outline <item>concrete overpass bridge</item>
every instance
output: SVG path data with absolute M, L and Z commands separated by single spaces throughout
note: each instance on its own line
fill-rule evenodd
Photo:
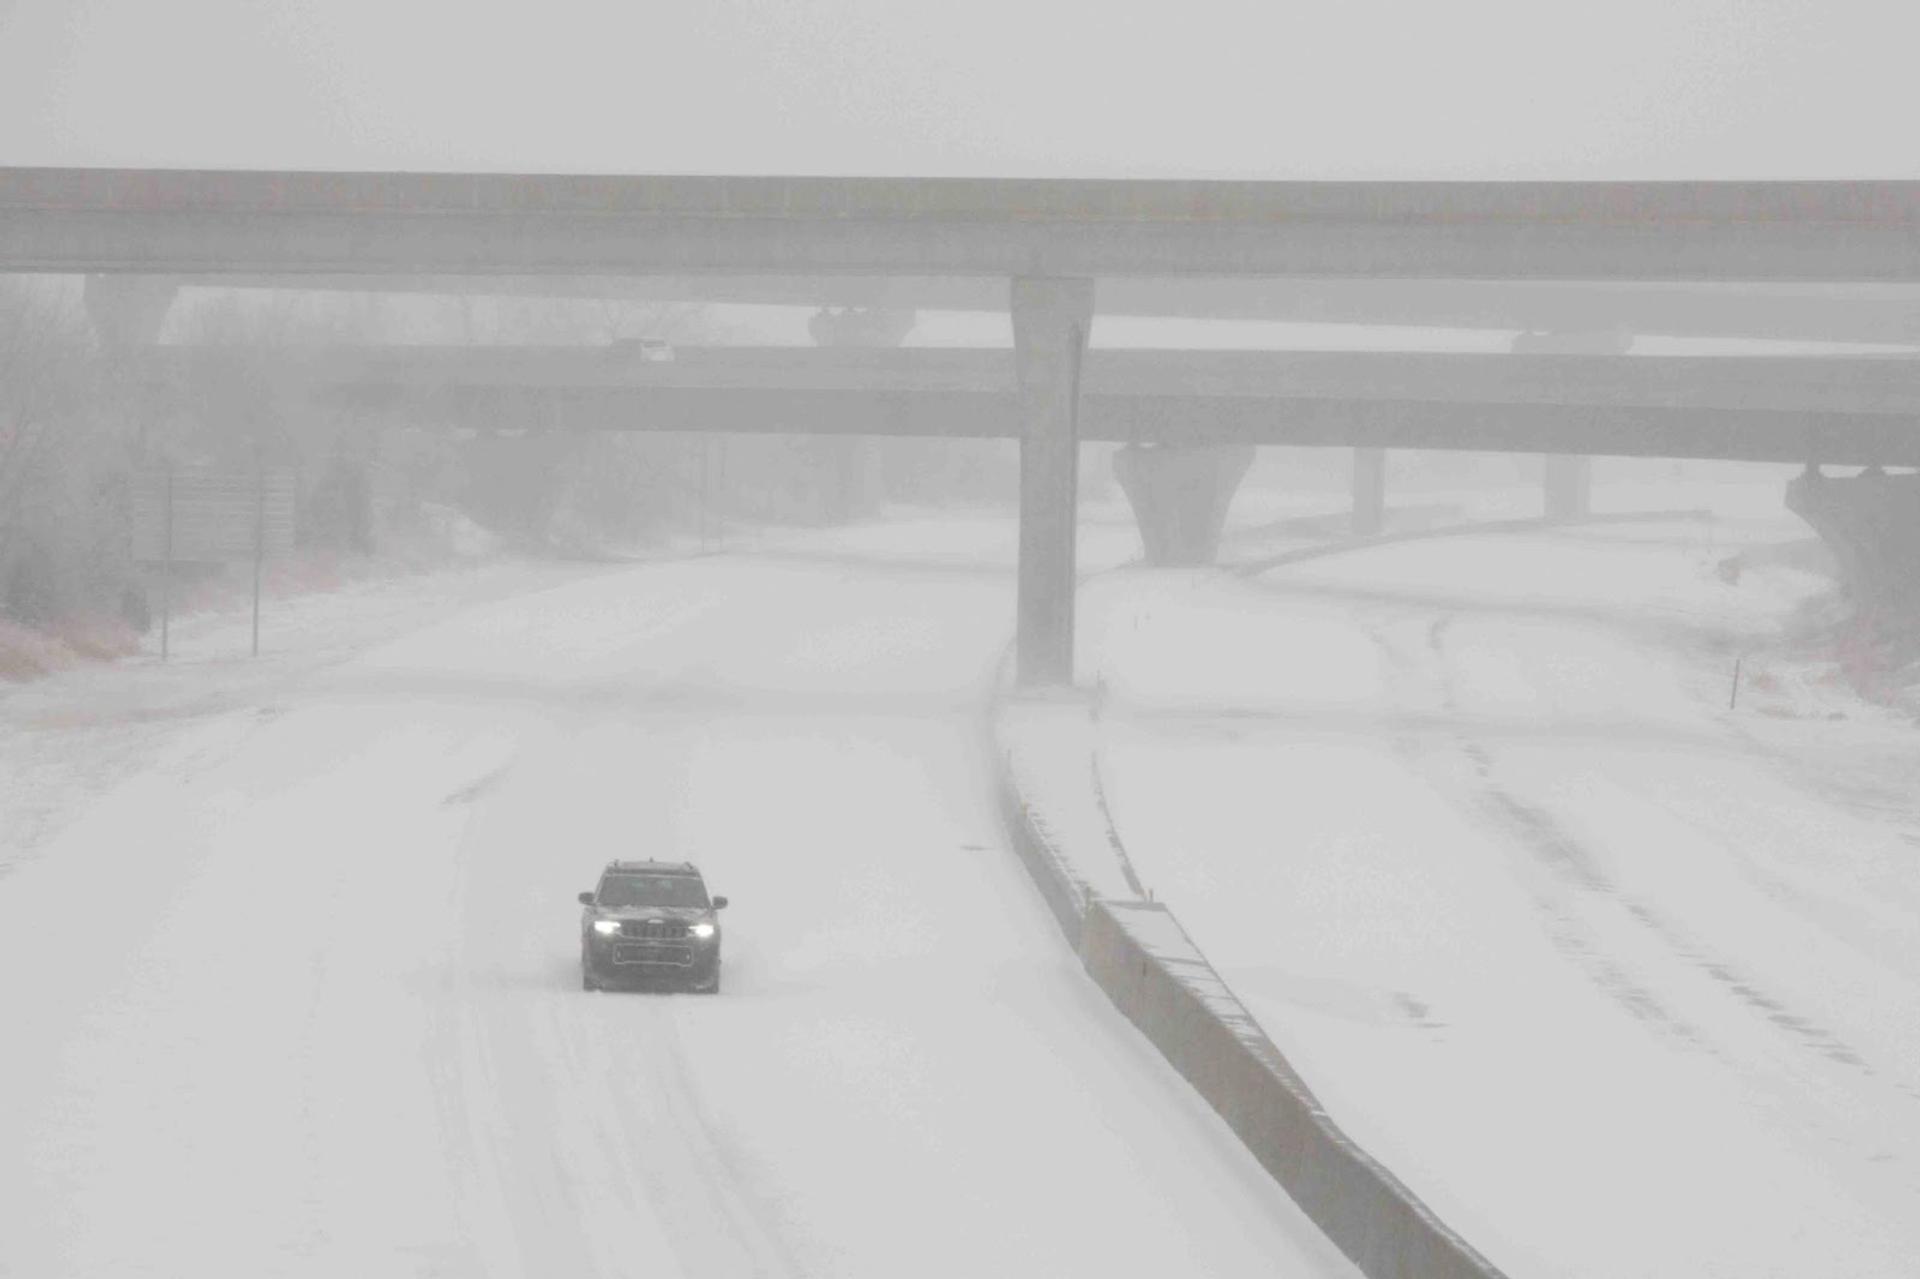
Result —
M 1095 309 L 1102 316 L 1563 333 L 1747 339 L 1795 342 L 1920 345 L 1920 286 L 1875 284 L 1725 284 L 1507 280 L 1323 278 L 1111 277 L 1101 279 Z M 147 277 L 148 285 L 170 291 L 198 286 L 248 289 L 459 296 L 479 295 L 610 300 L 645 304 L 731 304 L 894 311 L 1006 312 L 1009 302 L 1005 281 L 956 276 L 742 275 L 716 273 L 694 276 L 448 276 L 244 275 Z
M 0 169 L 0 265 L 9 270 L 194 274 L 525 275 L 706 273 L 941 275 L 980 277 L 1226 276 L 1707 282 L 1912 283 L 1920 279 L 1920 184 L 1907 182 L 1755 183 L 1362 183 L 304 173 L 73 169 Z
M 1879 357 L 1671 357 L 1092 349 L 1081 370 L 1078 438 L 1128 444 L 1115 460 L 1151 556 L 1169 563 L 1209 559 L 1251 446 L 1270 444 L 1526 452 L 1558 457 L 1593 455 L 1920 467 L 1920 359 Z M 146 352 L 148 376 L 170 383 L 267 373 L 275 385 L 337 402 L 404 407 L 416 420 L 537 430 L 789 433 L 1015 439 L 1023 430 L 1013 351 L 985 349 L 679 347 L 668 362 L 616 347 L 159 347 Z M 1792 503 L 1829 539 L 1857 579 L 1896 581 L 1905 569 L 1875 516 L 1854 536 L 1852 507 L 1912 504 L 1899 483 L 1802 482 L 1793 489 Z M 1355 511 L 1384 511 L 1385 467 L 1356 466 Z
M 1022 450 L 1018 662 L 1025 683 L 1071 679 L 1075 475 L 1084 422 L 1081 388 L 1099 278 L 1482 282 L 1549 285 L 1882 288 L 1920 284 L 1920 183 L 1361 184 L 733 178 L 593 178 L 505 175 L 342 174 L 0 169 L 0 270 L 199 277 L 512 277 L 776 275 L 975 279 L 1006 289 L 1015 342 L 1003 411 Z M 1464 425 L 1477 402 L 1375 401 L 1403 405 L 1402 422 L 1451 410 Z M 1593 420 L 1601 407 L 1561 402 L 1562 425 Z M 1210 398 L 1268 420 L 1259 396 Z M 1539 420 L 1545 405 L 1508 405 L 1514 423 Z M 1390 416 L 1380 408 L 1325 410 L 1323 423 L 1344 415 Z M 1114 397 L 1147 415 L 1152 396 Z
M 1920 359 L 1877 357 L 1669 357 L 1126 349 L 1087 351 L 1080 375 L 1079 439 L 1144 444 L 1324 445 L 1920 467 Z M 149 350 L 148 375 L 164 380 L 268 369 L 276 384 L 359 403 L 404 401 L 427 415 L 536 429 L 840 434 L 1018 439 L 1022 432 L 1015 351 L 987 349 L 682 347 L 662 361 L 618 346 L 389 346 L 286 348 L 175 346 Z

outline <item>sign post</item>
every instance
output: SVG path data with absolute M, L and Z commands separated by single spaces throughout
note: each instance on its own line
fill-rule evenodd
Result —
M 256 490 L 254 540 L 251 656 L 257 657 L 259 653 L 260 599 L 262 563 L 264 556 L 266 491 L 264 469 L 256 458 L 255 476 Z
M 161 654 L 163 662 L 168 659 L 174 538 L 174 468 L 169 462 L 165 475 L 165 521 L 162 590 L 162 633 Z

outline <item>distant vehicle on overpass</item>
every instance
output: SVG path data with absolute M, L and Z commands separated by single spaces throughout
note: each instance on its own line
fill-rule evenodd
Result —
M 662 363 L 671 362 L 676 358 L 673 346 L 664 339 L 645 337 L 624 337 L 615 339 L 608 344 L 608 353 L 646 363 Z

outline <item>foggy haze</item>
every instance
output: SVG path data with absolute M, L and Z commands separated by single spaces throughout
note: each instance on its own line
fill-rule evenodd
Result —
M 1920 111 L 1906 52 L 1920 39 L 1920 12 L 1897 0 L 1628 0 L 1607 4 L 1538 4 L 1524 0 L 1294 5 L 1218 0 L 1155 6 L 1001 0 L 962 5 L 898 0 L 728 0 L 707 4 L 409 4 L 404 12 L 367 0 L 303 6 L 212 0 L 141 6 L 19 0 L 0 8 L 0 164 L 498 171 L 1364 179 L 1847 178 L 1920 176 L 1907 125 Z
M 1906 1279 L 1920 1253 L 1920 164 L 1915 8 L 1891 3 L 1348 4 L 817 3 L 418 5 L 0 1 L 0 1276 L 444 1279 L 1286 1276 L 1290 1279 Z

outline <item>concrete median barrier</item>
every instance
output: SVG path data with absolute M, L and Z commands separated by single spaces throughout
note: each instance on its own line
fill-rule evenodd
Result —
M 1225 1121 L 1288 1194 L 1369 1279 L 1500 1279 L 1503 1273 L 1434 1215 L 1411 1191 L 1342 1131 L 1163 903 L 1095 891 L 1075 863 L 1074 852 L 1054 837 L 1046 813 L 1026 795 L 1014 759 L 996 744 L 1001 802 L 1012 844 L 1092 979 Z
M 1329 1238 L 1372 1279 L 1487 1279 L 1501 1272 L 1439 1220 L 1408 1189 L 1341 1131 L 1164 906 L 1147 902 L 1112 902 L 1096 899 L 1089 904 L 1080 942 L 1081 960 L 1097 984 L 1227 1122 L 1254 1155 Z
M 1013 837 L 1011 842 L 1070 945 L 1079 949 L 1091 894 L 1055 853 L 1051 842 L 1041 834 L 1038 819 L 1028 809 L 1020 790 L 1006 770 L 1000 781 L 999 799 L 1006 824 Z

